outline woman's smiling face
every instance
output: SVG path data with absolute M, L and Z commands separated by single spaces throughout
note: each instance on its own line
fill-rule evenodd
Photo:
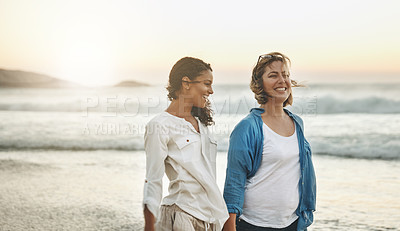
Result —
M 263 80 L 263 88 L 267 95 L 274 99 L 274 103 L 282 103 L 288 98 L 291 93 L 291 83 L 288 70 L 285 66 L 282 61 L 273 61 L 269 66 L 265 67 L 265 71 L 262 76 Z
M 192 102 L 194 107 L 204 108 L 208 99 L 208 96 L 213 93 L 212 85 L 213 81 L 213 76 L 211 70 L 207 70 L 200 73 L 202 74 L 193 80 L 189 82 L 190 86 L 188 93 L 193 100 Z

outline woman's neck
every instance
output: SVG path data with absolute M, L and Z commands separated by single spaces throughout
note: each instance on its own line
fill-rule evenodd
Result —
M 185 118 L 192 117 L 191 111 L 192 109 L 192 105 L 184 102 L 178 98 L 171 101 L 171 103 L 166 110 L 169 113 L 176 116 L 181 118 Z
M 283 109 L 283 103 L 281 103 L 267 102 L 266 104 L 262 104 L 260 107 L 264 109 L 265 111 L 263 114 L 263 116 L 280 117 L 284 117 L 286 114 Z

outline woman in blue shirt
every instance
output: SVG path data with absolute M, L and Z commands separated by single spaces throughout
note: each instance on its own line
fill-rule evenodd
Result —
M 236 126 L 231 135 L 228 156 L 228 162 L 224 193 L 224 197 L 230 216 L 224 227 L 224 230 L 304 230 L 313 222 L 313 211 L 315 211 L 316 188 L 314 168 L 312 162 L 310 145 L 305 138 L 302 119 L 283 107 L 293 103 L 292 86 L 299 86 L 296 82 L 290 79 L 289 74 L 290 59 L 279 52 L 275 52 L 260 56 L 256 65 L 253 70 L 252 78 L 250 86 L 261 108 L 253 108 L 249 114 Z

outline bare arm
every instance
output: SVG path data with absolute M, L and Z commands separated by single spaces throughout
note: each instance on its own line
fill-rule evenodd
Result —
M 155 226 L 155 218 L 154 216 L 147 207 L 147 205 L 145 205 L 144 212 L 145 225 L 144 230 L 147 231 L 154 231 L 155 229 L 154 224 Z
M 225 231 L 236 231 L 236 214 L 234 213 L 230 213 L 229 216 L 228 220 L 225 223 L 223 229 Z

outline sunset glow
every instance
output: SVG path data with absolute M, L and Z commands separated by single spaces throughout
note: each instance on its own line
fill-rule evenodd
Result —
M 215 79 L 216 83 L 231 82 L 243 83 L 249 81 L 246 77 L 255 63 L 258 55 L 273 51 L 280 51 L 292 58 L 294 71 L 311 74 L 317 72 L 327 76 L 331 73 L 349 72 L 359 76 L 370 73 L 395 81 L 400 72 L 400 45 L 400 31 L 396 29 L 400 20 L 400 15 L 396 12 L 400 7 L 399 1 L 341 1 L 329 2 L 311 1 L 301 2 L 291 1 L 282 3 L 266 1 L 238 2 L 233 1 L 205 1 L 200 4 L 196 1 L 129 1 L 125 0 L 111 1 L 98 1 L 0 0 L 0 68 L 33 71 L 91 86 L 109 84 L 128 79 L 145 82 L 164 83 L 170 68 L 179 58 L 186 56 L 199 57 L 212 64 L 214 71 L 220 75 Z

